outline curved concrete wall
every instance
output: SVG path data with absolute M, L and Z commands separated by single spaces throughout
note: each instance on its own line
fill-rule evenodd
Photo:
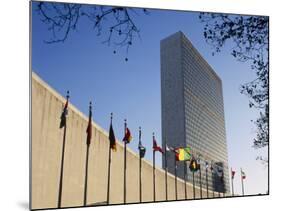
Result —
M 32 129 L 31 152 L 32 157 L 31 174 L 31 209 L 50 208 L 57 208 L 62 146 L 63 129 L 59 129 L 60 116 L 65 99 L 50 87 L 34 73 L 32 73 Z M 80 111 L 70 104 L 67 119 L 67 130 L 65 150 L 65 156 L 62 199 L 62 207 L 68 207 L 83 206 L 86 151 L 86 130 L 88 119 Z M 107 197 L 107 179 L 108 157 L 108 132 L 103 129 L 93 122 L 92 127 L 93 134 L 89 152 L 88 192 L 87 197 L 88 205 L 93 205 L 105 202 Z M 123 146 L 118 140 L 117 147 L 117 152 L 112 152 L 111 179 L 110 204 L 123 204 Z M 138 155 L 129 149 L 127 149 L 127 203 L 139 203 L 139 160 Z M 153 201 L 153 168 L 151 163 L 144 159 L 142 160 L 142 197 L 144 202 L 149 202 Z M 165 173 L 162 169 L 156 168 L 156 201 L 165 201 Z M 174 176 L 168 173 L 168 200 L 175 200 Z M 178 199 L 184 199 L 185 195 L 184 181 L 178 179 Z M 187 183 L 187 193 L 188 199 L 193 198 L 192 185 Z M 196 187 L 196 197 L 199 198 L 199 191 Z M 206 193 L 203 189 L 203 197 L 206 197 Z M 211 197 L 212 193 L 208 195 Z

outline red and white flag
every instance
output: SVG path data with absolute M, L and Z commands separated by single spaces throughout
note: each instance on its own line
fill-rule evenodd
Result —
M 236 172 L 231 169 L 231 176 L 233 180 Z
M 241 177 L 242 179 L 246 179 L 246 175 L 245 172 L 244 173 L 241 169 Z
M 164 153 L 161 147 L 157 145 L 157 143 L 153 134 L 153 151 L 158 151 L 162 153 Z

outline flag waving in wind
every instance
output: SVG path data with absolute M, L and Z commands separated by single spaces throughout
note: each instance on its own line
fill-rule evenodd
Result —
M 60 128 L 62 128 L 66 126 L 66 117 L 68 113 L 68 109 L 69 95 L 69 91 L 67 91 L 67 100 L 64 106 L 60 119 L 61 119 L 60 124 Z
M 189 169 L 193 172 L 197 172 L 195 171 L 199 170 L 199 165 L 198 167 L 197 161 L 193 156 L 190 162 Z
M 191 157 L 191 155 L 190 151 L 191 151 L 190 147 L 186 147 L 184 148 L 178 148 L 177 151 L 177 159 L 180 161 L 190 161 Z
M 139 142 L 138 148 L 140 151 L 140 156 L 142 159 L 145 155 L 146 149 L 142 144 L 143 143 Z
M 127 145 L 128 142 L 129 144 L 130 142 L 132 139 L 132 138 L 129 128 L 126 127 L 126 130 L 125 135 L 123 139 L 124 143 L 125 141 Z
M 244 171 L 241 170 L 241 175 L 242 179 L 246 179 L 246 175 Z
M 157 143 L 154 136 L 153 137 L 153 151 L 158 151 L 162 153 L 164 153 L 161 147 L 157 145 Z
M 90 145 L 92 136 L 92 108 L 91 103 L 90 101 L 89 112 L 89 117 L 87 129 L 86 131 L 87 135 L 87 145 Z
M 145 156 L 146 148 L 142 145 L 141 138 L 141 127 L 139 127 L 139 141 L 138 146 L 140 158 L 143 158 Z
M 110 147 L 113 151 L 117 151 L 116 145 L 116 141 L 112 125 L 112 122 L 110 125 L 109 135 Z
M 169 146 L 166 144 L 166 152 L 174 151 L 175 149 L 174 148 Z
M 205 169 L 208 169 L 209 165 L 208 161 L 205 161 Z
M 231 169 L 231 176 L 233 180 L 236 172 Z
M 212 160 L 211 163 L 210 169 L 213 174 L 214 169 L 214 165 Z

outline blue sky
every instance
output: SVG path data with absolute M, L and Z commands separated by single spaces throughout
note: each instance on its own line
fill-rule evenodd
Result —
M 155 132 L 157 141 L 161 144 L 160 58 L 160 40 L 180 30 L 184 33 L 221 78 L 223 83 L 224 103 L 229 166 L 238 171 L 242 167 L 247 176 L 245 183 L 245 194 L 265 193 L 267 189 L 267 169 L 255 159 L 257 155 L 267 155 L 266 149 L 258 150 L 253 149 L 253 144 L 252 140 L 255 135 L 255 126 L 250 120 L 256 118 L 258 112 L 249 108 L 247 97 L 239 93 L 239 85 L 252 80 L 255 76 L 247 63 L 237 62 L 230 54 L 231 43 L 223 48 L 222 52 L 213 56 L 211 47 L 205 41 L 203 35 L 204 25 L 199 22 L 198 13 L 192 12 L 182 12 L 159 10 L 150 10 L 150 15 L 145 15 L 140 11 L 136 14 L 132 13 L 133 18 L 140 31 L 141 39 L 136 37 L 127 56 L 125 48 L 117 48 L 113 45 L 109 46 L 101 43 L 107 38 L 103 36 L 97 36 L 89 21 L 81 19 L 76 32 L 72 32 L 64 43 L 46 44 L 43 40 L 48 40 L 52 37 L 46 25 L 42 23 L 37 13 L 33 10 L 32 25 L 32 69 L 45 81 L 61 94 L 65 96 L 66 90 L 70 90 L 72 103 L 87 116 L 89 99 L 93 101 L 93 115 L 94 121 L 107 130 L 109 126 L 110 111 L 114 113 L 113 127 L 119 140 L 123 138 L 123 119 L 127 119 L 128 125 L 135 140 L 128 147 L 137 152 L 138 127 L 142 126 L 142 142 L 148 149 L 146 159 L 151 160 L 152 132 Z M 240 173 L 237 173 L 234 183 L 236 193 L 241 193 Z M 157 157 L 157 165 L 161 166 L 160 153 Z M 125 62 L 125 57 L 129 58 L 128 62 Z M 117 53 L 113 54 L 114 49 Z

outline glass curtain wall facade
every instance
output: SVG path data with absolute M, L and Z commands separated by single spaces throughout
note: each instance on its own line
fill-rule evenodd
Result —
M 179 147 L 190 146 L 196 158 L 201 157 L 201 183 L 203 188 L 206 188 L 206 177 L 205 160 L 209 162 L 208 175 L 208 187 L 210 191 L 229 192 L 229 180 L 228 159 L 225 126 L 222 81 L 182 32 L 178 32 L 160 41 L 161 63 L 161 104 L 162 126 L 162 144 L 165 149 L 165 142 L 168 146 L 175 147 Z M 175 159 L 174 152 L 167 153 L 167 167 L 169 172 L 173 174 L 176 172 L 174 167 Z M 210 170 L 211 162 L 223 168 L 223 178 L 218 177 L 218 175 Z M 184 180 L 184 162 L 178 162 L 177 175 Z M 189 162 L 187 162 L 187 181 L 192 183 L 192 173 L 188 170 Z M 199 171 L 195 173 L 195 182 L 196 186 L 200 186 L 199 179 Z M 163 156 L 163 168 L 166 161 Z

